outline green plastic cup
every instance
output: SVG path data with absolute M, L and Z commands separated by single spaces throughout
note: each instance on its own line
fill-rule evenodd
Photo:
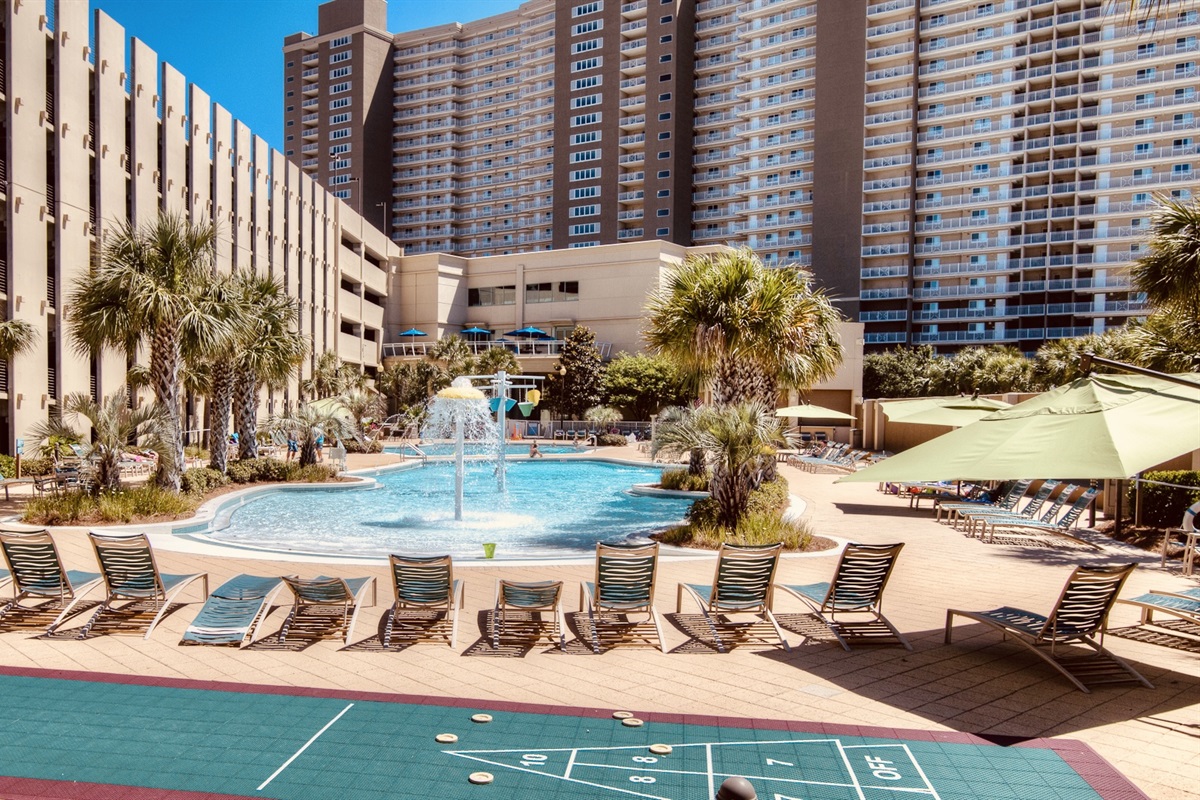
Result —
M 494 558 L 496 545 L 495 543 L 483 543 L 484 557 L 488 559 Z

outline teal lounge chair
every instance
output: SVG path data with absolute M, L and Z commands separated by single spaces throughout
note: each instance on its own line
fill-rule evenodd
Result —
M 561 650 L 565 650 L 565 635 L 566 627 L 562 604 L 563 581 L 520 582 L 498 579 L 491 625 L 491 637 L 493 650 L 499 648 L 501 638 L 505 636 L 509 613 L 513 612 L 529 615 L 547 613 L 552 615 L 551 638 L 556 641 Z M 530 626 L 522 625 L 522 632 L 528 630 Z M 535 631 L 534 642 L 539 638 Z
M 1178 591 L 1152 590 L 1145 594 L 1129 599 L 1118 599 L 1118 603 L 1135 606 L 1141 610 L 1141 625 L 1154 625 L 1153 614 L 1157 612 L 1173 616 L 1196 627 L 1189 632 L 1200 634 L 1200 587 Z
M 1034 495 L 1021 511 L 999 512 L 999 516 L 1014 516 L 1026 519 L 1032 519 L 1059 485 L 1059 481 L 1045 480 Z M 997 516 L 998 512 L 987 509 L 959 509 L 954 523 L 956 528 L 961 523 L 965 523 L 965 531 L 970 535 L 974 535 L 975 521 L 978 517 Z
M 1056 521 L 1045 520 L 1041 521 L 1027 520 L 1000 520 L 991 522 L 987 532 L 987 542 L 993 541 L 997 528 L 1004 530 L 1012 530 L 1019 533 L 1036 535 L 1041 533 L 1064 537 L 1097 549 L 1102 549 L 1096 544 L 1085 540 L 1071 533 L 1071 529 L 1076 525 L 1085 510 L 1091 505 L 1098 493 L 1097 489 L 1089 488 L 1074 501 L 1063 516 Z
M 245 642 L 253 643 L 255 629 L 268 612 L 272 601 L 283 585 L 282 579 L 276 576 L 267 577 L 244 574 L 239 574 L 223 584 L 212 592 L 199 613 L 186 630 L 181 641 L 186 644 L 241 646 Z
M 595 581 L 581 583 L 580 606 L 587 611 L 591 625 L 591 639 L 594 652 L 601 653 L 601 639 L 619 642 L 639 638 L 639 630 L 652 626 L 660 650 L 665 651 L 661 619 L 654 604 L 659 545 L 655 543 L 647 546 L 618 546 L 597 543 Z M 643 623 L 630 620 L 631 614 L 644 614 L 648 617 Z
M 1036 507 L 1032 501 L 1022 513 L 1013 512 L 1005 513 L 1001 512 L 976 515 L 970 516 L 968 523 L 968 533 L 973 536 L 978 532 L 981 539 L 985 536 L 989 527 L 1011 521 L 1017 523 L 1023 522 L 1053 524 L 1066 501 L 1080 488 L 1072 484 L 1069 484 L 1056 494 L 1054 498 L 1038 518 L 1034 519 L 1032 514 L 1024 514 L 1033 507 L 1035 513 L 1043 508 L 1046 497 L 1041 505 Z
M 832 581 L 803 585 L 782 585 L 778 587 L 800 600 L 812 610 L 814 616 L 827 627 L 846 651 L 851 651 L 850 642 L 865 644 L 890 644 L 893 638 L 910 651 L 911 646 L 882 613 L 882 595 L 904 543 L 880 545 L 849 543 L 842 552 Z M 867 615 L 873 619 L 863 622 L 844 619 L 848 615 Z
M 180 575 L 159 573 L 148 538 L 144 534 L 126 535 L 113 535 L 90 532 L 89 535 L 104 579 L 106 597 L 78 635 L 78 639 L 85 639 L 97 621 L 115 602 L 128 601 L 127 605 L 152 600 L 157 611 L 144 636 L 147 640 L 175 598 L 190 584 L 199 580 L 203 585 L 202 600 L 208 597 L 208 573 Z
M 782 549 L 782 543 L 753 546 L 737 546 L 722 543 L 718 553 L 716 572 L 712 585 L 704 585 L 680 583 L 677 589 L 677 614 L 682 608 L 683 596 L 685 592 L 693 598 L 704 616 L 719 652 L 728 652 L 721 633 L 727 631 L 736 635 L 748 633 L 753 626 L 768 623 L 784 650 L 791 650 L 771 610 L 775 574 Z M 731 614 L 749 614 L 757 616 L 758 620 L 737 623 L 730 619 Z
M 412 639 L 433 634 L 444 636 L 452 649 L 456 646 L 459 612 L 462 608 L 464 587 L 462 581 L 454 579 L 451 556 L 411 556 L 389 555 L 389 561 L 393 581 L 394 601 L 387 614 L 383 639 L 384 648 L 389 648 L 394 634 L 398 628 L 403 638 Z M 398 619 L 398 613 L 411 611 L 439 613 L 442 617 L 431 625 L 414 625 L 404 618 Z
M 371 606 L 376 604 L 376 583 L 374 577 L 345 579 L 322 576 L 311 579 L 302 579 L 295 576 L 281 578 L 291 591 L 294 599 L 293 607 L 278 635 L 278 643 L 284 643 L 292 626 L 305 612 L 323 608 L 342 608 L 341 626 L 345 632 L 344 641 L 348 646 L 367 589 L 371 588 L 372 596 Z
M 65 570 L 53 539 L 45 530 L 26 531 L 0 531 L 0 550 L 9 569 L 4 575 L 3 583 L 13 582 L 13 598 L 0 608 L 0 617 L 6 614 L 26 600 L 43 600 L 37 609 L 49 610 L 57 606 L 61 607 L 61 612 L 47 628 L 47 633 L 53 632 L 87 594 L 102 582 L 98 573 Z
M 1077 567 L 1070 576 L 1056 603 L 1048 616 L 1006 606 L 988 611 L 978 612 L 949 609 L 946 617 L 945 644 L 951 644 L 954 617 L 959 616 L 990 626 L 1047 662 L 1085 693 L 1090 693 L 1088 685 L 1137 682 L 1149 688 L 1155 688 L 1143 676 L 1103 647 L 1103 639 L 1107 618 L 1123 584 L 1137 564 L 1130 564 L 1122 567 L 1100 568 Z M 1073 644 L 1083 645 L 1095 651 L 1089 656 L 1063 654 L 1061 648 Z
M 965 510 L 990 509 L 994 511 L 1010 511 L 1015 508 L 1032 483 L 1032 479 L 1023 479 L 1015 482 L 1001 499 L 994 503 L 963 502 L 937 503 L 936 521 L 941 522 L 943 512 L 946 513 L 948 523 L 955 524 L 955 519 L 960 511 Z

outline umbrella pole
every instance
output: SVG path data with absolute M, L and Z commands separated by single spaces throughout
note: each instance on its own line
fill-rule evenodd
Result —
M 1122 531 L 1122 526 L 1121 522 L 1122 514 L 1122 507 L 1123 481 L 1119 480 L 1115 481 L 1116 488 L 1115 509 L 1115 514 L 1114 535 L 1119 535 Z

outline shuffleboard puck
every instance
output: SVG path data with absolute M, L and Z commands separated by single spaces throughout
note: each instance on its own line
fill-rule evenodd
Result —
M 450 744 L 457 743 L 459 738 L 456 734 L 450 733 L 443 733 L 438 735 L 434 738 L 436 742 L 444 744 Z
M 484 785 L 492 783 L 495 777 L 490 773 L 486 772 L 474 772 L 469 775 L 468 779 L 470 783 L 478 785 Z
M 628 719 L 634 717 L 633 712 L 625 711 L 615 711 L 612 715 L 613 719 L 621 720 Z
M 656 755 L 668 755 L 672 753 L 673 749 L 671 745 L 663 744 L 652 744 L 649 748 L 650 752 Z
M 480 713 L 472 716 L 471 721 L 478 723 L 488 723 L 494 720 L 493 719 L 492 715 L 484 713 Z
M 641 719 L 630 717 L 622 720 L 622 725 L 629 727 L 642 727 L 644 723 Z

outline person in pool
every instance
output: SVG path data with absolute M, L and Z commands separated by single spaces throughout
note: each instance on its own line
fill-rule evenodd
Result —
M 531 443 L 529 451 L 529 457 L 532 458 L 544 457 L 542 453 L 541 454 L 537 441 Z

